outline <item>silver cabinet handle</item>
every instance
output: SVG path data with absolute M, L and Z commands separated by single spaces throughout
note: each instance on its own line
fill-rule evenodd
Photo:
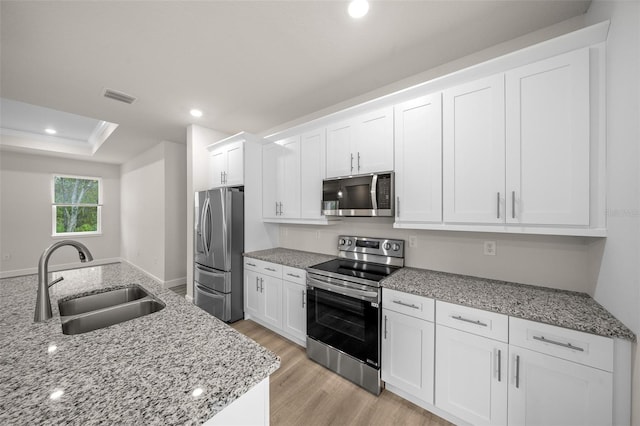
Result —
M 470 323 L 481 326 L 485 327 L 489 326 L 487 324 L 482 322 L 479 320 L 472 320 L 465 318 L 461 316 L 451 316 L 451 318 L 461 321 Z
M 403 302 L 400 300 L 392 300 L 392 303 L 398 304 L 403 306 L 415 309 L 420 309 L 420 307 L 416 305 Z
M 584 349 L 580 347 L 572 345 L 571 343 L 565 343 L 559 342 L 552 340 L 547 339 L 543 336 L 533 336 L 533 339 L 536 340 L 563 347 L 570 349 L 579 351 L 584 352 Z
M 287 273 L 288 276 L 291 276 L 297 278 L 301 278 L 299 275 L 295 274 Z
M 275 214 L 277 217 L 278 213 L 278 203 L 276 200 L 275 205 Z
M 396 217 L 400 217 L 400 199 L 398 195 L 396 202 Z
M 248 262 L 246 264 L 253 267 L 256 267 L 256 265 Z
M 273 272 L 277 271 L 274 269 L 269 267 L 266 267 L 263 269 Z
M 223 184 L 224 182 L 224 172 L 221 171 L 220 174 L 220 183 Z
M 516 365 L 515 380 L 515 384 L 516 388 L 519 388 L 520 362 L 520 357 L 518 354 L 516 357 Z
M 350 153 L 350 169 L 352 173 L 353 171 L 353 153 Z
M 501 350 L 498 350 L 497 356 L 498 360 L 497 359 L 498 365 L 498 382 L 501 382 Z
M 262 278 L 260 278 L 260 292 L 263 293 L 264 287 L 263 289 L 263 285 L 264 279 Z
M 357 169 L 359 172 L 361 167 L 360 164 L 360 152 L 358 152 L 357 155 Z
M 384 338 L 386 341 L 387 337 L 387 315 L 385 315 L 384 318 Z
M 259 291 L 259 277 L 256 277 L 256 291 Z
M 500 192 L 497 192 L 497 205 L 496 203 L 497 209 L 497 217 L 499 220 L 500 216 Z
M 514 218 L 516 217 L 515 212 L 515 191 L 512 191 L 512 218 Z
M 306 292 L 307 291 L 303 290 L 302 295 L 302 308 L 306 307 L 305 306 L 306 298 Z
M 279 215 L 282 215 L 283 213 L 283 207 L 282 209 L 283 203 L 281 202 L 277 203 L 279 204 Z

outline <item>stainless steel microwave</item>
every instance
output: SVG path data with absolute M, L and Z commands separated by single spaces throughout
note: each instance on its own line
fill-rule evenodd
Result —
M 333 216 L 392 217 L 394 213 L 394 172 L 383 173 L 323 180 L 323 193 L 322 210 L 324 215 Z

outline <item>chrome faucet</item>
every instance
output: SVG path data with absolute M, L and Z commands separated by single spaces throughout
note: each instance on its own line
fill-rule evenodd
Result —
M 75 247 L 78 251 L 79 257 L 81 262 L 93 261 L 92 255 L 86 246 L 79 242 L 71 240 L 62 240 L 51 245 L 45 249 L 40 258 L 38 266 L 38 284 L 36 304 L 34 318 L 34 322 L 42 322 L 52 318 L 52 312 L 49 292 L 48 288 L 62 280 L 63 276 L 48 284 L 48 265 L 49 259 L 53 252 L 59 248 L 67 245 Z

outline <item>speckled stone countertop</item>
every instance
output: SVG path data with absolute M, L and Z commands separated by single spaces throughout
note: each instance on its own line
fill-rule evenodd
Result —
M 33 323 L 37 283 L 37 275 L 0 279 L 0 424 L 133 424 L 158 425 L 203 423 L 279 368 L 280 359 L 274 354 L 215 318 L 126 264 L 111 264 L 53 273 L 52 280 L 63 275 L 65 280 L 50 288 L 53 318 L 43 323 Z M 99 330 L 77 335 L 63 335 L 56 300 L 81 292 L 93 292 L 137 282 L 167 305 L 161 311 Z M 58 400 L 49 399 L 50 394 L 58 389 L 65 392 Z M 192 393 L 198 387 L 205 391 L 195 398 Z
M 324 262 L 334 259 L 338 256 L 334 256 L 283 248 L 275 248 L 270 249 L 245 253 L 244 256 L 287 266 L 303 269 Z
M 414 268 L 405 267 L 382 281 L 382 287 L 453 303 L 558 326 L 608 337 L 615 337 L 635 341 L 637 336 L 587 294 L 522 284 L 512 283 L 426 270 Z

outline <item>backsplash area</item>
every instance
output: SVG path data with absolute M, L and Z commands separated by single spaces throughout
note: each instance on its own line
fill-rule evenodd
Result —
M 393 238 L 405 240 L 405 265 L 414 267 L 482 277 L 582 292 L 592 295 L 594 284 L 590 273 L 593 269 L 589 262 L 590 245 L 598 240 L 581 237 L 460 232 L 450 231 L 433 231 L 393 229 L 393 218 L 347 218 L 331 226 L 280 225 L 280 247 L 337 255 L 337 240 L 339 235 L 350 235 Z M 484 241 L 494 241 L 496 245 L 496 256 L 484 255 Z M 417 247 L 410 247 L 409 236 L 416 237 Z

